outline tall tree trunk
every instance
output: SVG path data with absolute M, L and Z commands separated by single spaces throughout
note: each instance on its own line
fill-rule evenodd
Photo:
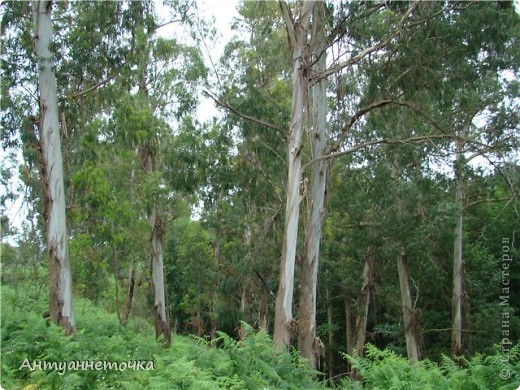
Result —
M 457 208 L 457 222 L 454 231 L 454 250 L 453 273 L 452 308 L 451 352 L 453 356 L 457 356 L 463 353 L 462 333 L 463 325 L 463 304 L 464 288 L 463 284 L 464 278 L 463 243 L 463 212 L 464 190 L 462 166 L 463 162 L 463 152 L 464 142 L 457 139 L 456 144 L 455 177 L 456 187 L 455 200 Z
M 221 262 L 221 233 L 220 229 L 221 225 L 221 213 L 220 209 L 217 209 L 217 220 L 215 244 L 214 254 L 215 258 L 215 286 L 218 286 L 219 269 Z M 210 337 L 212 340 L 216 338 L 217 334 L 217 308 L 219 296 L 218 295 L 218 289 L 214 288 L 212 292 L 211 304 L 210 323 Z
M 408 357 L 411 362 L 414 363 L 418 362 L 420 356 L 418 339 L 419 333 L 418 329 L 419 325 L 416 311 L 412 304 L 409 283 L 409 276 L 406 257 L 404 253 L 398 256 L 397 261 L 399 280 L 401 295 L 403 319 Z
M 291 48 L 293 63 L 293 88 L 290 132 L 288 136 L 288 170 L 287 193 L 284 234 L 280 266 L 280 276 L 276 302 L 274 331 L 273 342 L 276 347 L 289 347 L 291 343 L 291 327 L 293 327 L 292 308 L 293 298 L 295 261 L 297 240 L 300 199 L 301 161 L 302 137 L 308 98 L 308 78 L 305 66 L 306 59 L 305 46 L 312 6 L 312 2 L 304 2 L 298 22 L 293 22 L 289 9 L 285 2 L 280 2 Z
M 298 338 L 298 349 L 302 356 L 308 359 L 311 368 L 317 369 L 316 332 L 316 298 L 321 235 L 325 209 L 328 168 L 328 161 L 321 160 L 313 163 L 312 168 L 307 211 L 308 215 L 305 227 L 304 256 L 301 269 Z M 326 118 L 327 112 L 326 79 L 324 79 L 312 86 L 312 127 L 310 133 L 310 140 L 313 159 L 324 156 L 328 138 Z M 314 58 L 319 58 L 315 66 L 317 72 L 325 71 L 326 66 L 326 45 L 324 33 L 324 24 L 320 23 L 325 17 L 325 2 L 317 2 L 314 8 L 313 17 Z
M 166 287 L 163 257 L 163 244 L 165 229 L 164 223 L 161 216 L 159 197 L 154 193 L 147 209 L 147 214 L 149 225 L 151 229 L 150 244 L 150 253 L 152 268 L 152 282 L 154 290 L 154 310 L 156 338 L 163 336 L 165 345 L 170 347 L 171 341 L 171 333 L 169 308 L 167 303 L 166 294 Z M 150 132 L 147 139 L 142 141 L 140 153 L 142 157 L 142 166 L 145 174 L 152 175 L 158 173 L 157 160 L 157 154 L 158 142 L 157 135 Z M 151 106 L 147 82 L 148 58 L 144 58 L 138 68 L 138 93 L 142 95 L 147 105 Z M 144 3 L 136 2 L 130 5 L 135 6 L 138 14 L 136 30 L 132 30 L 132 46 L 139 50 L 135 34 L 138 29 L 138 24 L 144 20 Z
M 345 335 L 346 341 L 347 347 L 346 345 L 347 354 L 352 356 L 354 347 L 354 336 L 352 307 L 351 300 L 351 295 L 347 290 L 344 295 L 345 315 L 345 325 L 346 323 L 345 330 L 346 334 Z M 347 360 L 347 372 L 350 372 L 351 366 Z
M 248 278 L 246 276 L 243 283 L 240 304 L 240 312 L 242 313 L 242 317 L 248 322 L 250 322 L 250 312 L 251 298 L 251 294 L 249 282 Z
M 166 300 L 166 294 L 164 268 L 163 259 L 163 242 L 165 226 L 161 217 L 157 198 L 151 200 L 151 204 L 148 211 L 148 221 L 151 229 L 150 244 L 150 254 L 152 269 L 152 282 L 154 290 L 154 312 L 156 339 L 163 335 L 165 346 L 171 345 L 171 332 L 169 316 L 169 312 Z M 146 145 L 142 152 L 145 158 L 144 165 L 145 173 L 152 174 L 156 172 L 155 156 Z
M 269 293 L 267 289 L 263 287 L 262 287 L 260 291 L 259 317 L 259 328 L 268 331 L 268 307 Z
M 358 303 L 358 313 L 356 318 L 355 333 L 355 344 L 353 353 L 357 356 L 364 356 L 364 349 L 366 338 L 366 333 L 368 317 L 368 313 L 371 299 L 371 295 L 373 280 L 374 252 L 374 248 L 369 247 L 365 256 L 365 260 L 363 272 L 363 283 Z
M 119 265 L 118 256 L 117 245 L 114 245 L 114 274 L 115 296 L 115 303 L 117 318 L 121 325 L 123 325 L 122 316 L 121 317 L 119 298 L 119 281 L 118 283 L 119 275 Z
M 124 327 L 128 321 L 131 312 L 132 304 L 135 292 L 135 286 L 136 280 L 135 269 L 132 264 L 130 268 L 129 282 L 123 315 L 122 316 L 121 323 Z
M 333 351 L 334 340 L 333 323 L 333 307 L 329 289 L 327 285 L 326 289 L 327 311 L 328 336 L 328 361 L 327 366 L 329 379 L 333 377 L 334 375 L 335 355 Z
M 171 333 L 169 317 L 169 311 L 167 307 L 166 298 L 165 280 L 163 258 L 163 246 L 164 224 L 160 215 L 158 206 L 155 200 L 148 217 L 151 230 L 150 251 L 152 266 L 152 279 L 154 292 L 155 325 L 156 335 L 156 339 L 163 335 L 164 341 L 168 347 L 171 343 Z M 148 156 L 148 166 L 149 172 L 154 172 L 151 156 Z
M 66 222 L 66 214 L 62 156 L 56 80 L 53 68 L 53 55 L 50 50 L 53 37 L 53 32 L 51 16 L 52 1 L 33 1 L 33 21 L 35 29 L 34 43 L 35 53 L 38 60 L 38 80 L 40 96 L 39 102 L 40 108 L 39 128 L 41 155 L 41 177 L 44 193 L 44 217 L 46 226 L 47 246 L 49 257 L 49 280 L 50 288 L 49 311 L 50 318 L 57 324 L 65 328 L 67 334 L 75 333 L 75 325 L 72 301 L 72 283 Z

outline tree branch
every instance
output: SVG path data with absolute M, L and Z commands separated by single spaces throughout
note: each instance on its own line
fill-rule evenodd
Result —
M 404 27 L 405 20 L 408 18 L 417 5 L 417 1 L 414 0 L 406 12 L 401 20 L 400 26 L 393 31 L 387 38 L 368 48 L 367 48 L 360 53 L 334 66 L 332 66 L 320 73 L 318 73 L 312 78 L 312 82 L 318 82 L 323 79 L 345 68 L 356 64 L 362 60 L 367 56 L 372 53 L 380 50 L 384 48 L 390 41 L 393 38 L 400 34 Z
M 283 1 L 279 1 L 279 5 L 281 9 L 287 32 L 289 42 L 291 49 L 295 47 L 296 41 L 294 26 L 294 20 L 293 20 L 291 12 L 286 2 L 286 1 L 281 0 Z
M 497 146 L 504 145 L 506 141 L 511 140 L 514 136 L 510 136 L 498 142 L 485 148 L 477 151 L 467 158 L 466 159 L 467 163 L 477 157 L 482 156 L 486 153 L 491 151 L 497 148 Z
M 478 141 L 469 138 L 451 134 L 433 134 L 435 135 L 417 136 L 401 139 L 384 139 L 374 140 L 362 143 L 344 151 L 328 154 L 314 159 L 305 164 L 302 168 L 302 172 L 309 166 L 317 161 L 326 160 L 351 154 L 357 151 L 373 145 L 388 144 L 400 144 L 419 143 L 428 142 L 437 139 L 457 139 L 469 143 L 477 144 L 485 147 L 487 146 Z
M 351 116 L 347 122 L 343 127 L 339 136 L 336 142 L 330 147 L 329 153 L 334 152 L 340 148 L 345 138 L 347 133 L 352 127 L 363 115 L 372 110 L 377 108 L 382 107 L 393 102 L 394 101 L 390 99 L 386 99 L 368 105 L 358 110 L 355 114 Z
M 432 118 L 425 111 L 418 107 L 406 101 L 395 101 L 394 103 L 401 106 L 406 107 L 410 109 L 423 117 L 438 130 L 442 133 L 446 133 L 445 129 L 437 122 Z
M 470 207 L 480 204 L 485 203 L 503 202 L 507 201 L 508 202 L 519 199 L 515 196 L 506 198 L 490 199 L 483 199 L 471 202 L 471 203 L 466 204 L 463 208 L 463 210 L 465 210 Z
M 344 226 L 347 228 L 357 228 L 374 227 L 378 227 L 382 226 L 382 223 L 378 222 L 363 222 L 363 221 L 356 224 L 351 224 Z
M 257 118 L 250 116 L 239 111 L 228 103 L 220 100 L 214 94 L 207 90 L 203 90 L 203 93 L 209 97 L 218 105 L 230 111 L 236 115 L 244 119 L 268 128 L 274 129 L 286 138 L 287 136 L 287 132 L 279 126 L 269 123 Z
M 392 36 L 383 41 L 380 42 L 375 45 L 364 50 L 360 53 L 355 56 L 336 65 L 331 67 L 320 73 L 316 73 L 311 79 L 312 79 L 311 83 L 316 83 L 324 79 L 333 74 L 338 72 L 344 68 L 351 66 L 359 62 L 364 58 L 370 54 L 379 50 L 385 47 L 393 36 Z
M 275 296 L 274 292 L 271 290 L 267 282 L 264 278 L 260 273 L 260 272 L 255 269 L 253 269 L 256 274 L 257 275 L 266 291 L 272 296 Z
M 116 77 L 115 73 L 104 80 L 100 82 L 85 90 L 70 94 L 67 94 L 67 97 L 72 98 L 77 98 L 85 95 L 103 86 L 110 81 Z

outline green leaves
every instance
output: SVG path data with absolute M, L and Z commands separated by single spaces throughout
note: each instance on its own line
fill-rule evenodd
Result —
M 165 349 L 154 340 L 148 323 L 141 334 L 128 327 L 122 328 L 113 313 L 108 313 L 84 299 L 76 300 L 78 332 L 74 337 L 68 337 L 56 326 L 50 325 L 33 310 L 34 306 L 27 307 L 23 312 L 12 308 L 13 291 L 2 285 L 2 386 L 12 385 L 21 386 L 38 383 L 44 389 L 56 388 L 73 389 L 133 388 L 137 385 L 142 388 L 187 389 L 254 389 L 263 388 L 292 389 L 317 389 L 321 386 L 310 379 L 309 372 L 299 360 L 286 352 L 274 351 L 271 340 L 265 332 L 256 332 L 246 324 L 242 324 L 245 336 L 239 343 L 222 332 L 212 345 L 200 338 L 174 336 L 171 348 Z M 18 370 L 26 357 L 31 363 L 36 360 L 45 360 L 49 362 L 67 362 L 87 360 L 117 362 L 154 360 L 154 370 L 145 371 L 124 370 L 66 370 L 62 376 L 55 370 L 31 372 L 27 369 Z
M 498 353 L 485 357 L 481 355 L 476 355 L 470 359 L 463 359 L 458 364 L 443 354 L 439 364 L 426 360 L 420 361 L 417 365 L 413 366 L 404 358 L 388 350 L 381 350 L 368 343 L 366 347 L 366 358 L 353 357 L 343 354 L 344 358 L 348 359 L 357 373 L 361 376 L 363 385 L 350 380 L 345 380 L 341 383 L 347 389 L 357 388 L 362 389 L 444 389 L 448 390 L 483 389 L 513 389 L 520 384 L 520 378 L 518 371 L 520 364 L 518 357 L 519 346 L 512 347 L 510 354 L 502 355 Z M 507 372 L 512 376 L 505 380 L 499 376 L 499 372 Z

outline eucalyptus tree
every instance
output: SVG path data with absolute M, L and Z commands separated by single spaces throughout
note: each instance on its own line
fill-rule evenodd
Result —
M 483 69 L 479 67 L 474 70 L 466 70 L 466 78 L 474 77 L 471 83 L 472 93 L 468 92 L 469 84 L 462 90 L 457 91 L 454 99 L 459 112 L 453 115 L 451 120 L 446 123 L 454 127 L 461 138 L 455 141 L 452 149 L 454 157 L 453 163 L 454 201 L 456 208 L 456 224 L 454 230 L 453 272 L 452 295 L 452 344 L 451 349 L 452 355 L 460 355 L 464 353 L 463 332 L 467 326 L 464 315 L 468 297 L 464 285 L 465 280 L 463 239 L 464 235 L 464 216 L 466 208 L 469 204 L 465 182 L 465 178 L 472 169 L 470 165 L 478 158 L 487 160 L 492 165 L 502 165 L 509 159 L 514 157 L 514 151 L 518 142 L 516 131 L 520 123 L 518 113 L 518 107 L 510 102 L 517 97 L 510 93 L 511 83 L 506 80 L 500 81 L 501 68 Z M 505 67 L 515 66 L 516 60 L 504 52 L 504 47 L 513 41 L 496 42 L 496 56 L 500 56 L 504 62 Z M 482 146 L 477 146 L 462 139 L 477 140 Z M 517 190 L 511 188 L 510 196 L 514 198 L 518 196 Z M 478 118 L 484 117 L 484 123 L 479 123 Z M 502 20 L 508 17 L 504 16 Z
M 87 16 L 97 15 L 96 12 L 82 12 L 80 5 L 63 3 L 25 3 L 8 2 L 3 5 L 4 9 L 2 24 L 3 34 L 6 38 L 3 53 L 2 70 L 10 83 L 3 83 L 3 99 L 2 122 L 7 130 L 2 132 L 3 141 L 11 144 L 21 140 L 23 157 L 21 181 L 28 187 L 29 219 L 33 225 L 32 209 L 48 207 L 43 203 L 60 199 L 54 195 L 40 196 L 40 191 L 34 180 L 41 158 L 48 159 L 49 145 L 54 147 L 53 156 L 63 160 L 62 169 L 65 203 L 70 230 L 68 234 L 74 237 L 76 226 L 74 200 L 74 193 L 71 181 L 72 173 L 85 161 L 78 161 L 77 156 L 81 156 L 82 124 L 91 120 L 98 111 L 100 105 L 89 99 L 103 83 L 98 82 L 104 72 L 111 73 L 105 62 L 111 58 L 101 40 L 110 41 L 114 34 L 103 35 L 85 34 L 85 24 L 92 28 L 92 19 L 88 20 Z M 46 75 L 44 84 L 51 85 L 49 74 L 53 73 L 57 80 L 54 84 L 56 97 L 53 101 L 54 110 L 49 117 L 38 116 L 36 110 L 39 105 L 35 101 L 38 89 L 34 73 L 35 58 L 39 58 L 44 63 L 37 68 Z M 42 136 L 51 134 L 39 128 L 43 119 L 47 122 L 51 117 L 55 117 L 57 135 L 52 142 L 44 141 L 45 147 L 40 146 Z M 44 22 L 43 36 L 47 41 L 42 44 L 32 45 L 32 36 L 36 37 L 35 44 L 41 40 L 39 33 L 31 33 L 30 5 L 33 9 L 35 27 Z M 101 30 L 106 32 L 107 26 L 115 22 L 116 13 L 101 11 Z M 48 22 L 52 9 L 53 13 L 54 33 L 51 37 Z M 76 273 L 82 264 L 73 258 L 71 262 Z M 32 53 L 33 47 L 46 52 L 35 57 Z M 105 4 L 100 4 L 87 11 L 100 10 Z M 46 191 L 50 182 L 48 177 L 42 187 Z M 56 140 L 61 141 L 61 155 L 57 147 Z M 35 219 L 38 223 L 38 229 L 44 229 L 39 219 Z M 78 30 L 83 32 L 82 39 L 78 39 Z M 54 214 L 54 206 L 45 215 Z M 49 173 L 56 174 L 59 169 L 51 169 Z M 53 184 L 52 190 L 60 188 Z M 114 61 L 114 68 L 119 65 Z M 96 79 L 94 86 L 90 83 Z M 45 150 L 45 155 L 39 153 Z M 53 42 L 48 41 L 52 36 Z
M 149 252 L 152 272 L 152 281 L 154 292 L 154 312 L 157 337 L 164 336 L 166 344 L 170 344 L 170 326 L 164 270 L 164 238 L 167 225 L 165 218 L 165 202 L 169 193 L 167 179 L 162 175 L 164 157 L 162 145 L 168 145 L 167 139 L 172 136 L 174 125 L 181 126 L 184 119 L 195 107 L 196 99 L 194 93 L 197 83 L 204 77 L 205 69 L 199 52 L 196 48 L 181 43 L 174 39 L 159 38 L 155 36 L 159 23 L 152 3 L 131 2 L 123 16 L 123 27 L 128 30 L 130 37 L 130 52 L 127 59 L 129 72 L 120 81 L 121 86 L 127 86 L 127 93 L 120 97 L 114 110 L 113 123 L 118 137 L 138 158 L 143 180 L 141 183 L 143 208 L 150 228 Z
M 465 6 L 456 6 L 442 18 L 433 20 L 419 29 L 420 33 L 406 38 L 407 43 L 396 50 L 395 56 L 400 54 L 403 60 L 394 62 L 396 74 L 396 86 L 409 96 L 411 91 L 417 90 L 413 109 L 417 113 L 429 113 L 425 117 L 434 131 L 450 135 L 453 141 L 441 141 L 437 142 L 444 164 L 453 164 L 455 209 L 454 218 L 456 222 L 454 227 L 452 299 L 452 354 L 457 355 L 463 352 L 462 334 L 464 326 L 463 315 L 463 304 L 467 297 L 464 290 L 463 239 L 463 216 L 465 205 L 464 175 L 469 168 L 468 164 L 478 157 L 495 159 L 506 154 L 517 142 L 513 131 L 518 124 L 517 108 L 510 102 L 516 98 L 512 80 L 518 60 L 516 52 L 511 49 L 518 40 L 518 18 L 510 4 L 483 3 L 479 4 L 469 4 Z M 407 58 L 412 58 L 413 52 L 424 64 L 420 75 Z M 375 76 L 386 89 L 388 84 L 391 66 L 386 72 Z M 454 162 L 445 161 L 450 155 L 454 155 Z M 441 9 L 440 3 L 429 7 Z
M 276 345 L 289 345 L 291 341 L 290 329 L 295 327 L 296 323 L 292 317 L 292 302 L 299 213 L 301 169 L 301 163 L 303 147 L 302 138 L 305 129 L 309 128 L 314 113 L 309 114 L 310 98 L 309 87 L 316 82 L 319 88 L 328 77 L 356 64 L 385 47 L 392 38 L 400 34 L 406 20 L 415 6 L 394 11 L 378 5 L 372 8 L 355 7 L 357 14 L 347 12 L 347 6 L 343 4 L 339 8 L 335 19 L 329 11 L 322 10 L 322 21 L 327 16 L 327 24 L 317 23 L 319 6 L 311 2 L 304 2 L 298 5 L 280 2 L 282 17 L 286 28 L 293 67 L 292 76 L 293 107 L 289 130 L 286 135 L 287 139 L 287 158 L 288 170 L 285 227 L 280 269 L 280 279 L 277 298 L 274 341 Z M 371 41 L 367 39 L 367 49 L 357 52 L 350 47 L 346 49 L 352 56 L 335 57 L 329 67 L 322 69 L 323 61 L 318 65 L 326 50 L 345 35 L 347 16 L 355 20 L 372 15 L 380 11 L 388 24 L 393 30 L 387 35 L 380 29 L 379 36 Z M 320 237 L 322 206 L 325 195 L 325 188 L 323 184 L 327 174 L 322 164 L 313 164 L 321 174 L 316 174 L 323 179 L 316 181 L 317 185 L 313 195 L 317 198 L 309 198 L 309 204 L 315 204 L 313 229 L 314 233 L 305 235 L 310 240 L 305 246 L 310 252 L 312 256 L 305 261 L 311 266 L 305 267 L 305 280 L 316 281 L 318 248 Z M 329 158 L 326 154 L 333 153 L 342 147 L 347 133 L 352 127 L 366 112 L 389 103 L 387 99 L 366 106 L 358 110 L 350 117 L 337 138 L 327 149 L 317 143 L 313 147 L 315 152 L 321 149 L 322 156 L 312 156 L 318 160 Z M 310 302 L 309 308 L 301 308 L 310 314 L 311 321 L 300 338 L 300 343 L 308 352 L 314 340 L 312 318 L 314 298 L 310 297 L 303 301 Z M 317 141 L 323 142 L 325 137 L 310 137 L 311 144 Z M 311 39 L 313 27 L 316 34 L 322 34 L 322 38 Z M 308 293 L 316 290 L 315 286 L 309 286 Z M 321 31 L 320 27 L 326 28 L 332 31 Z M 320 103 L 323 107 L 322 99 L 316 98 Z M 256 118 L 246 117 L 252 121 Z M 279 127 L 267 126 L 273 129 Z M 310 15 L 316 12 L 315 17 Z
M 44 196 L 44 213 L 47 241 L 47 249 L 49 257 L 49 284 L 50 290 L 49 307 L 49 316 L 56 323 L 66 329 L 69 334 L 75 332 L 75 323 L 72 302 L 72 278 L 70 266 L 67 226 L 66 222 L 65 195 L 61 141 L 62 129 L 60 125 L 57 88 L 54 70 L 54 57 L 51 51 L 51 46 L 53 42 L 53 28 L 51 15 L 52 9 L 52 1 L 33 1 L 32 6 L 34 30 L 34 48 L 38 66 L 38 78 L 40 114 L 37 120 L 40 150 L 41 178 Z
M 86 291 L 93 299 L 103 293 L 102 289 L 87 287 L 91 283 L 97 283 L 99 287 L 106 284 L 105 275 L 106 266 L 102 256 L 111 257 L 112 252 L 99 252 L 117 233 L 114 229 L 108 235 L 106 227 L 113 225 L 115 213 L 113 197 L 116 191 L 106 190 L 112 184 L 104 178 L 104 168 L 99 169 L 105 156 L 100 138 L 107 139 L 106 117 L 115 95 L 112 91 L 114 77 L 124 70 L 125 57 L 129 47 L 122 31 L 118 27 L 124 2 L 76 3 L 53 3 L 53 22 L 56 26 L 53 43 L 50 47 L 55 62 L 53 69 L 57 78 L 58 106 L 63 159 L 63 173 L 66 192 L 66 204 L 71 240 L 71 260 L 77 285 L 74 291 L 79 292 Z M 42 201 L 33 179 L 35 169 L 39 164 L 37 131 L 33 128 L 37 122 L 36 111 L 31 109 L 36 89 L 36 80 L 31 76 L 33 59 L 30 32 L 24 25 L 30 26 L 30 20 L 27 16 L 30 4 L 10 2 L 6 6 L 2 24 L 5 35 L 10 37 L 3 53 L 7 58 L 2 63 L 3 70 L 11 75 L 9 85 L 3 83 L 8 108 L 2 116 L 2 123 L 11 130 L 2 134 L 4 141 L 22 141 L 24 159 L 21 179 L 29 188 L 31 208 L 39 207 Z M 87 271 L 90 266 L 95 272 Z M 96 256 L 88 257 L 96 252 Z
M 310 2 L 305 2 L 298 8 L 294 17 L 287 3 L 281 1 L 280 5 L 287 32 L 293 67 L 292 74 L 292 99 L 291 118 L 288 135 L 287 150 L 287 156 L 288 172 L 286 188 L 286 198 L 285 225 L 280 266 L 280 276 L 276 302 L 275 325 L 273 339 L 275 346 L 284 346 L 289 347 L 291 343 L 291 328 L 294 328 L 292 310 L 297 237 L 299 216 L 302 148 L 303 150 L 302 137 L 303 133 L 306 129 L 306 115 L 308 104 L 308 79 L 306 63 L 310 60 L 306 51 L 309 30 L 314 4 Z
M 305 225 L 304 252 L 302 262 L 300 284 L 300 297 L 298 314 L 299 318 L 298 349 L 303 356 L 311 359 L 310 364 L 313 368 L 317 367 L 317 343 L 319 342 L 316 338 L 316 307 L 320 243 L 322 235 L 321 231 L 324 217 L 328 175 L 328 161 L 320 160 L 313 163 L 308 191 L 309 195 Z M 312 103 L 309 134 L 311 146 L 311 159 L 320 157 L 325 154 L 328 139 L 327 122 L 328 100 L 326 90 L 326 80 L 322 79 L 316 82 L 310 89 Z M 327 10 L 324 2 L 319 2 L 314 5 L 311 45 L 314 51 L 312 55 L 316 62 L 313 71 L 320 73 L 326 69 L 327 63 L 326 51 L 328 43 L 325 28 L 327 20 Z
M 437 149 L 433 148 L 428 153 L 441 151 L 440 157 L 448 155 L 449 139 L 455 139 L 456 149 L 455 153 L 457 167 L 472 153 L 470 159 L 486 154 L 507 150 L 512 139 L 510 129 L 514 128 L 510 121 L 501 129 L 496 125 L 478 129 L 471 123 L 478 113 L 491 112 L 502 118 L 506 111 L 504 100 L 506 88 L 496 88 L 499 75 L 503 69 L 511 69 L 513 51 L 509 50 L 515 40 L 515 17 L 510 6 L 491 4 L 476 6 L 472 4 L 465 7 L 454 6 L 450 10 L 441 4 L 420 5 L 414 12 L 419 21 L 412 23 L 417 34 L 401 34 L 397 40 L 387 45 L 389 55 L 388 60 L 384 57 L 382 62 L 373 62 L 369 68 L 369 82 L 365 98 L 376 92 L 384 100 L 390 91 L 403 97 L 394 103 L 411 109 L 408 115 L 417 116 L 417 124 L 409 121 L 402 134 L 393 134 L 394 139 L 405 138 L 411 132 L 410 142 L 420 133 L 427 137 L 438 138 Z M 453 287 L 454 322 L 453 326 L 454 344 L 459 346 L 451 348 L 456 354 L 460 345 L 462 309 L 461 300 L 464 294 L 462 290 L 462 205 L 464 193 L 460 177 L 464 170 L 458 168 L 456 191 L 456 201 L 458 209 L 455 231 Z M 485 31 L 494 31 L 498 26 L 493 20 L 505 20 L 506 26 L 501 34 L 481 33 L 481 26 L 485 26 Z M 433 160 L 425 155 L 418 159 L 427 165 Z M 491 128 L 501 135 L 488 137 Z M 510 118 L 517 117 L 513 110 L 509 110 Z M 417 69 L 417 58 L 422 67 Z M 478 25 L 478 32 L 471 29 Z M 423 18 L 429 22 L 420 23 Z
M 314 171 L 311 175 L 311 188 L 308 201 L 311 206 L 308 226 L 304 247 L 306 248 L 305 265 L 302 269 L 302 278 L 308 286 L 302 286 L 304 294 L 301 317 L 310 319 L 299 331 L 299 345 L 301 350 L 313 366 L 313 346 L 315 342 L 315 296 L 319 256 L 319 243 L 321 239 L 321 226 L 323 222 L 324 202 L 326 189 L 327 165 L 323 161 L 332 153 L 342 147 L 345 136 L 359 118 L 372 109 L 388 104 L 390 100 L 383 100 L 361 108 L 347 121 L 334 143 L 327 139 L 326 122 L 327 108 L 325 86 L 325 80 L 332 75 L 338 74 L 362 61 L 369 55 L 377 52 L 386 46 L 391 38 L 399 34 L 415 5 L 413 5 L 402 14 L 390 15 L 388 18 L 395 22 L 388 36 L 379 37 L 360 52 L 334 57 L 327 68 L 324 56 L 327 49 L 343 39 L 348 32 L 346 28 L 347 15 L 343 5 L 338 6 L 337 20 L 333 12 L 325 10 L 322 3 L 304 2 L 293 10 L 284 2 L 279 2 L 286 27 L 291 51 L 293 58 L 293 108 L 291 125 L 288 138 L 289 163 L 287 190 L 286 223 L 282 253 L 280 280 L 277 301 L 274 341 L 275 345 L 290 344 L 290 327 L 292 320 L 292 303 L 294 271 L 298 224 L 300 183 L 293 178 L 293 174 L 301 175 L 301 139 L 302 125 L 306 131 L 314 120 L 315 131 L 310 133 L 309 142 L 313 151 L 311 163 Z M 309 87 L 315 83 L 316 99 L 317 104 L 311 112 Z M 368 15 L 379 10 L 378 6 L 368 11 Z M 322 30 L 326 27 L 331 28 L 331 32 Z
M 286 126 L 290 118 L 291 101 L 290 76 L 291 63 L 286 51 L 286 36 L 283 22 L 279 17 L 279 6 L 273 2 L 244 2 L 239 9 L 241 19 L 237 21 L 235 27 L 241 33 L 227 45 L 221 62 L 226 63 L 232 71 L 219 76 L 223 94 L 218 98 L 218 104 L 227 108 L 225 131 L 234 141 L 236 156 L 233 171 L 234 187 L 231 199 L 235 209 L 241 209 L 246 216 L 241 225 L 243 229 L 235 239 L 242 241 L 241 247 L 246 253 L 238 265 L 243 278 L 240 309 L 258 316 L 258 326 L 269 329 L 271 307 L 275 289 L 273 284 L 281 245 L 280 237 L 283 215 L 285 182 L 280 172 L 287 169 L 286 149 L 287 143 Z

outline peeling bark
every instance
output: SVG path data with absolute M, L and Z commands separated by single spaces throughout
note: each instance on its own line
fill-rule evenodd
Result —
M 364 356 L 364 349 L 366 338 L 366 333 L 369 307 L 371 302 L 371 297 L 373 281 L 373 277 L 374 257 L 373 248 L 369 248 L 365 256 L 365 262 L 363 272 L 363 283 L 358 302 L 358 314 L 356 318 L 355 333 L 353 353 L 357 356 Z
M 454 169 L 455 173 L 456 189 L 455 200 L 457 208 L 457 222 L 454 231 L 454 249 L 453 272 L 452 307 L 451 353 L 454 357 L 463 354 L 463 345 L 462 338 L 463 320 L 464 272 L 463 249 L 463 214 L 464 188 L 462 171 L 464 142 L 460 140 L 456 142 L 456 159 Z
M 49 283 L 50 289 L 49 312 L 50 318 L 57 324 L 65 328 L 67 334 L 75 333 L 75 325 L 72 301 L 72 283 L 66 222 L 66 216 L 61 143 L 61 130 L 59 118 L 56 79 L 53 69 L 53 56 L 50 50 L 53 37 L 53 32 L 51 16 L 52 1 L 33 1 L 33 21 L 35 29 L 34 43 L 35 53 L 38 59 L 38 76 L 40 112 L 39 126 L 41 161 L 41 177 L 44 193 L 44 217 L 46 226 L 47 246 L 49 257 Z
M 304 2 L 298 22 L 293 22 L 286 2 L 280 2 L 288 34 L 291 48 L 293 65 L 293 88 L 290 132 L 288 138 L 288 168 L 287 195 L 284 234 L 280 266 L 280 274 L 279 285 L 276 302 L 275 317 L 275 326 L 273 340 L 275 346 L 288 348 L 291 344 L 291 327 L 293 323 L 292 311 L 293 299 L 295 262 L 297 242 L 300 196 L 302 136 L 305 118 L 308 96 L 308 78 L 305 65 L 306 60 L 305 47 L 312 6 L 312 2 Z
M 152 229 L 151 238 L 152 279 L 154 290 L 155 325 L 156 335 L 156 339 L 163 335 L 164 341 L 168 347 L 171 343 L 171 332 L 169 320 L 169 312 L 167 309 L 165 289 L 165 279 L 163 261 L 163 238 L 164 228 L 162 220 L 159 213 L 158 206 L 154 205 L 149 216 L 149 222 Z
M 157 199 L 153 199 L 148 214 L 148 221 L 151 229 L 150 244 L 150 253 L 152 268 L 152 282 L 154 290 L 154 311 L 156 338 L 163 336 L 165 345 L 168 346 L 171 344 L 171 333 L 169 313 L 166 297 L 165 280 L 163 257 L 163 242 L 165 226 L 161 217 Z M 144 147 L 141 153 L 144 157 L 144 169 L 146 173 L 152 173 L 156 172 L 155 157 L 149 148 Z
M 409 276 L 406 256 L 402 254 L 398 256 L 397 261 L 399 280 L 401 295 L 402 305 L 403 321 L 404 325 L 407 351 L 408 359 L 413 363 L 418 362 L 420 356 L 419 347 L 419 325 L 417 316 L 417 312 L 412 305 L 409 283 Z
M 325 208 L 329 162 L 325 160 L 317 160 L 312 164 L 312 168 L 307 211 L 308 215 L 305 227 L 304 256 L 301 269 L 299 315 L 300 321 L 298 331 L 298 349 L 302 356 L 308 359 L 311 368 L 317 369 L 316 332 L 316 298 L 320 251 L 320 246 Z M 326 117 L 327 111 L 326 80 L 321 80 L 312 87 L 312 103 L 310 140 L 313 159 L 321 157 L 325 154 L 328 137 Z M 313 29 L 314 49 L 313 58 L 319 58 L 315 66 L 317 72 L 325 71 L 326 66 L 326 39 L 324 35 L 323 24 L 319 23 L 325 18 L 325 6 L 324 2 L 319 2 L 314 6 L 313 19 Z

